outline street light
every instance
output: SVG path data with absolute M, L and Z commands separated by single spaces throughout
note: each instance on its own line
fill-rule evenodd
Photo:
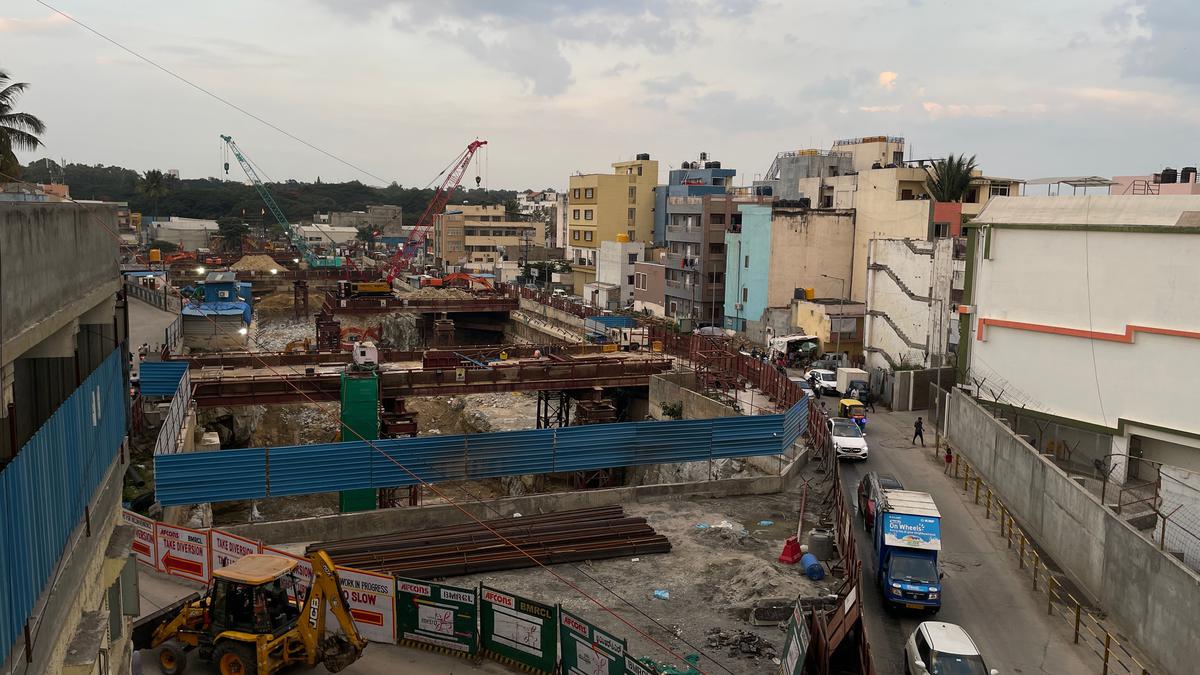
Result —
M 819 276 L 839 281 L 841 285 L 841 289 L 839 297 L 839 321 L 844 313 L 845 289 L 845 279 L 827 274 L 822 274 Z M 839 362 L 841 361 L 840 340 L 840 326 L 837 334 L 835 350 L 837 352 Z

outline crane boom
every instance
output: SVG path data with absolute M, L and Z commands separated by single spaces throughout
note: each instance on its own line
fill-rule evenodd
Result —
M 325 257 L 317 256 L 311 249 L 304 235 L 296 229 L 292 228 L 286 217 L 268 190 L 256 171 L 229 134 L 220 136 L 232 152 L 256 190 L 265 203 L 278 223 L 283 229 L 290 242 L 300 252 L 311 267 L 336 267 L 340 266 L 341 259 L 337 257 Z M 346 258 L 351 268 L 355 267 L 352 261 Z
M 454 161 L 451 169 L 442 184 L 438 187 L 404 246 L 394 254 L 387 278 L 389 284 L 406 269 L 413 255 L 423 246 L 437 214 L 443 212 L 453 193 L 457 188 L 476 151 L 481 147 L 487 144 L 487 140 L 474 140 L 466 148 Z

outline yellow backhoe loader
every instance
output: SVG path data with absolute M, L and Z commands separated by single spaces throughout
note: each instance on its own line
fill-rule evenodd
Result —
M 323 665 L 331 672 L 340 672 L 360 657 L 366 645 L 352 621 L 333 562 L 324 551 L 316 551 L 309 557 L 314 573 L 306 595 L 302 597 L 295 572 L 299 561 L 282 556 L 258 554 L 245 556 L 229 566 L 213 571 L 213 583 L 204 595 L 194 594 L 133 624 L 133 649 L 158 649 L 157 662 L 164 675 L 183 673 L 189 651 L 196 651 L 200 658 L 214 663 L 221 675 L 270 675 L 291 664 Z M 326 632 L 327 609 L 336 619 L 341 632 Z

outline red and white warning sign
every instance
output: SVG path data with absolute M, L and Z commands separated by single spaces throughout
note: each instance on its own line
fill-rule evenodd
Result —
M 276 555 L 296 560 L 298 564 L 293 574 L 297 584 L 300 597 L 293 597 L 289 592 L 289 598 L 298 602 L 302 602 L 307 593 L 308 589 L 311 585 L 313 576 L 313 569 L 311 563 L 306 559 L 279 549 L 267 546 L 262 546 L 262 552 L 267 554 Z
M 155 521 L 134 512 L 122 509 L 122 518 L 124 523 L 134 528 L 134 540 L 131 546 L 138 562 L 152 567 L 156 567 Z
M 158 570 L 164 572 L 203 583 L 209 582 L 209 549 L 207 532 L 176 526 L 171 526 L 156 522 L 155 527 L 156 565 Z
M 261 553 L 261 547 L 258 542 L 212 528 L 209 532 L 210 545 L 212 553 L 211 564 L 212 572 L 228 566 L 246 555 Z
M 365 639 L 376 642 L 389 643 L 396 643 L 395 628 L 395 580 L 391 576 L 337 566 L 337 571 L 352 617 L 360 633 Z M 337 620 L 329 613 L 326 618 L 327 625 Z

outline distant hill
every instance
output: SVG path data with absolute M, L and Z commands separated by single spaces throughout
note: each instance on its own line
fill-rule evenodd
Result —
M 268 183 L 268 189 L 291 223 L 310 218 L 317 212 L 364 210 L 368 204 L 390 204 L 404 207 L 404 224 L 412 225 L 416 223 L 434 193 L 433 189 L 408 188 L 395 184 L 381 188 L 368 186 L 356 181 L 340 183 L 305 183 L 290 180 L 280 183 Z M 265 205 L 253 187 L 238 181 L 207 178 L 172 180 L 169 192 L 158 199 L 158 215 L 216 219 L 226 217 L 243 217 L 251 221 L 263 219 Z M 68 163 L 63 168 L 52 160 L 40 159 L 23 168 L 21 178 L 29 182 L 47 183 L 59 179 L 68 184 L 73 198 L 129 202 L 131 209 L 148 217 L 154 215 L 154 201 L 138 192 L 139 173 L 122 167 Z M 502 204 L 516 199 L 516 190 L 460 189 L 454 193 L 451 203 Z M 264 217 L 269 223 L 271 219 L 268 211 Z

